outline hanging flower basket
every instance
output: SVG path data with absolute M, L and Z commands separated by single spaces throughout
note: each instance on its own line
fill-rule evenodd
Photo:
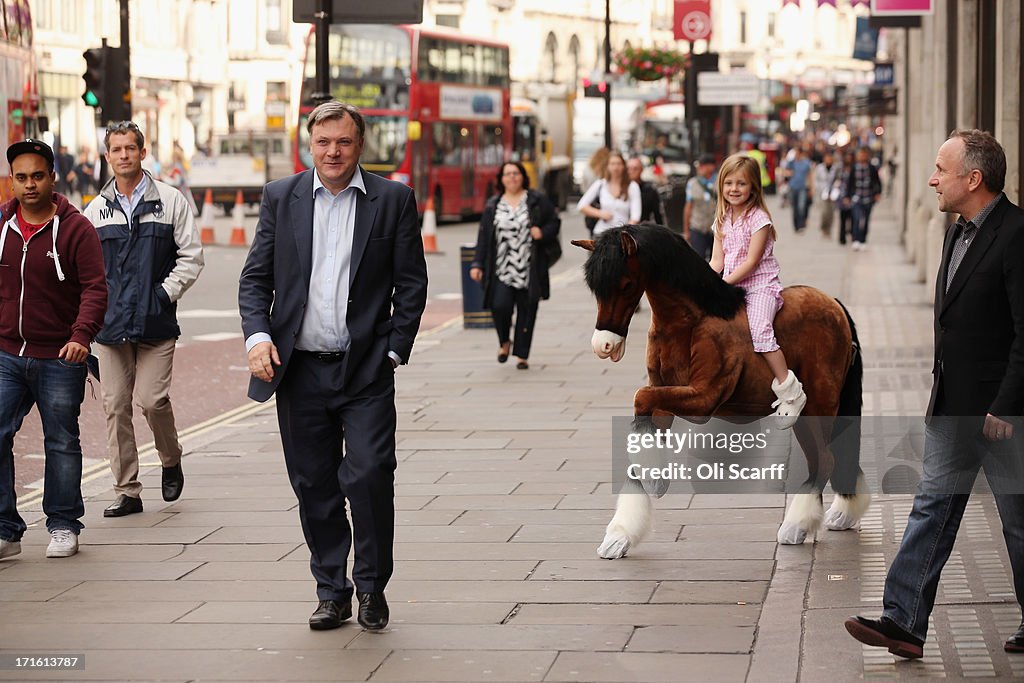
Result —
M 655 48 L 636 48 L 628 47 L 616 55 L 616 67 L 619 73 L 627 74 L 635 80 L 642 81 L 655 81 L 664 78 L 671 78 L 682 73 L 688 65 L 688 57 L 684 54 L 677 51 Z

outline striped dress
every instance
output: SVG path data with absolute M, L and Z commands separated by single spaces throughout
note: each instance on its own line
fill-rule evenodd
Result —
M 746 289 L 746 308 L 749 325 L 755 351 L 761 353 L 774 351 L 780 349 L 774 334 L 773 323 L 774 317 L 783 304 L 779 264 L 773 254 L 774 240 L 769 237 L 760 262 L 753 272 L 736 284 Z M 733 220 L 732 208 L 723 226 L 715 226 L 721 232 L 725 259 L 724 275 L 728 275 L 746 260 L 753 233 L 771 227 L 771 218 L 763 209 L 752 208 Z

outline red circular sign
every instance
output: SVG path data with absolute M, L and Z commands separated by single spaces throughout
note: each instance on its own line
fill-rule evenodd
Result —
M 701 11 L 691 11 L 682 17 L 681 26 L 681 31 L 685 40 L 691 41 L 703 39 L 707 38 L 710 32 L 711 24 L 711 20 L 708 13 Z

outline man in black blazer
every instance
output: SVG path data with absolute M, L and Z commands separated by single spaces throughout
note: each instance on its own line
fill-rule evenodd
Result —
M 414 195 L 409 187 L 362 171 L 358 164 L 363 146 L 365 124 L 357 108 L 332 100 L 313 109 L 307 122 L 314 168 L 265 186 L 256 234 L 240 278 L 239 303 L 251 374 L 249 397 L 263 402 L 276 392 L 278 417 L 287 472 L 299 502 L 300 519 L 311 558 L 319 603 L 308 624 L 315 630 L 335 628 L 352 615 L 353 583 L 359 604 L 358 622 L 368 630 L 384 629 L 390 617 L 384 591 L 393 569 L 395 440 L 396 422 L 394 370 L 409 360 L 426 301 L 427 275 Z M 347 578 L 346 563 L 353 541 L 355 546 L 352 581 Z M 346 515 L 346 499 L 351 509 L 352 529 Z
M 960 215 L 946 232 L 941 263 L 936 282 L 934 382 L 927 414 L 922 477 L 902 542 L 887 576 L 881 620 L 854 617 L 845 621 L 848 632 L 863 644 L 885 647 L 892 653 L 905 658 L 920 658 L 941 572 L 951 552 L 978 470 L 983 467 L 1001 518 L 1018 602 L 1024 602 L 1024 488 L 1022 483 L 1021 415 L 1024 410 L 1024 212 L 1003 195 L 1006 162 L 1003 149 L 991 134 L 976 130 L 957 130 L 941 145 L 929 184 L 937 191 L 939 210 Z M 1024 624 L 1004 645 L 1007 652 L 1024 652 Z

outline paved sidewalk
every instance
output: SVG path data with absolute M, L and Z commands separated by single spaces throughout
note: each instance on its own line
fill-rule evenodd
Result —
M 894 664 L 892 656 L 863 649 L 841 627 L 846 614 L 878 612 L 882 577 L 905 522 L 910 496 L 884 497 L 872 508 L 861 532 L 826 533 L 816 546 L 777 547 L 774 534 L 784 512 L 784 495 L 669 495 L 658 502 L 653 536 L 622 561 L 601 561 L 595 551 L 612 512 L 611 417 L 631 414 L 632 394 L 643 382 L 647 306 L 633 323 L 627 355 L 619 365 L 597 360 L 589 348 L 596 310 L 578 271 L 585 255 L 566 241 L 585 233 L 578 215 L 564 217 L 565 258 L 558 265 L 552 300 L 542 303 L 529 372 L 497 364 L 494 332 L 445 326 L 418 341 L 412 364 L 398 371 L 399 406 L 396 573 L 388 589 L 392 623 L 384 634 L 363 633 L 355 624 L 330 632 L 311 632 L 305 623 L 316 601 L 293 496 L 285 476 L 273 407 L 254 405 L 186 436 L 185 496 L 172 505 L 159 500 L 159 469 L 151 466 L 144 477 L 146 513 L 119 519 L 103 519 L 109 477 L 91 481 L 80 554 L 64 561 L 43 559 L 47 535 L 35 508 L 22 555 L 0 562 L 0 655 L 84 654 L 84 669 L 58 672 L 1 669 L 0 679 L 13 680 L 698 681 L 820 681 L 1024 676 L 1024 657 L 1011 660 L 1000 649 L 1016 610 L 994 507 L 982 498 L 972 502 L 954 561 L 947 570 L 932 638 L 923 662 Z M 931 306 L 898 245 L 898 226 L 883 206 L 874 220 L 869 252 L 851 253 L 814 233 L 793 236 L 788 213 L 776 211 L 781 237 L 778 248 L 786 283 L 810 283 L 842 298 L 853 312 L 865 350 L 865 414 L 923 415 L 930 378 Z M 455 259 L 456 245 L 441 245 Z

